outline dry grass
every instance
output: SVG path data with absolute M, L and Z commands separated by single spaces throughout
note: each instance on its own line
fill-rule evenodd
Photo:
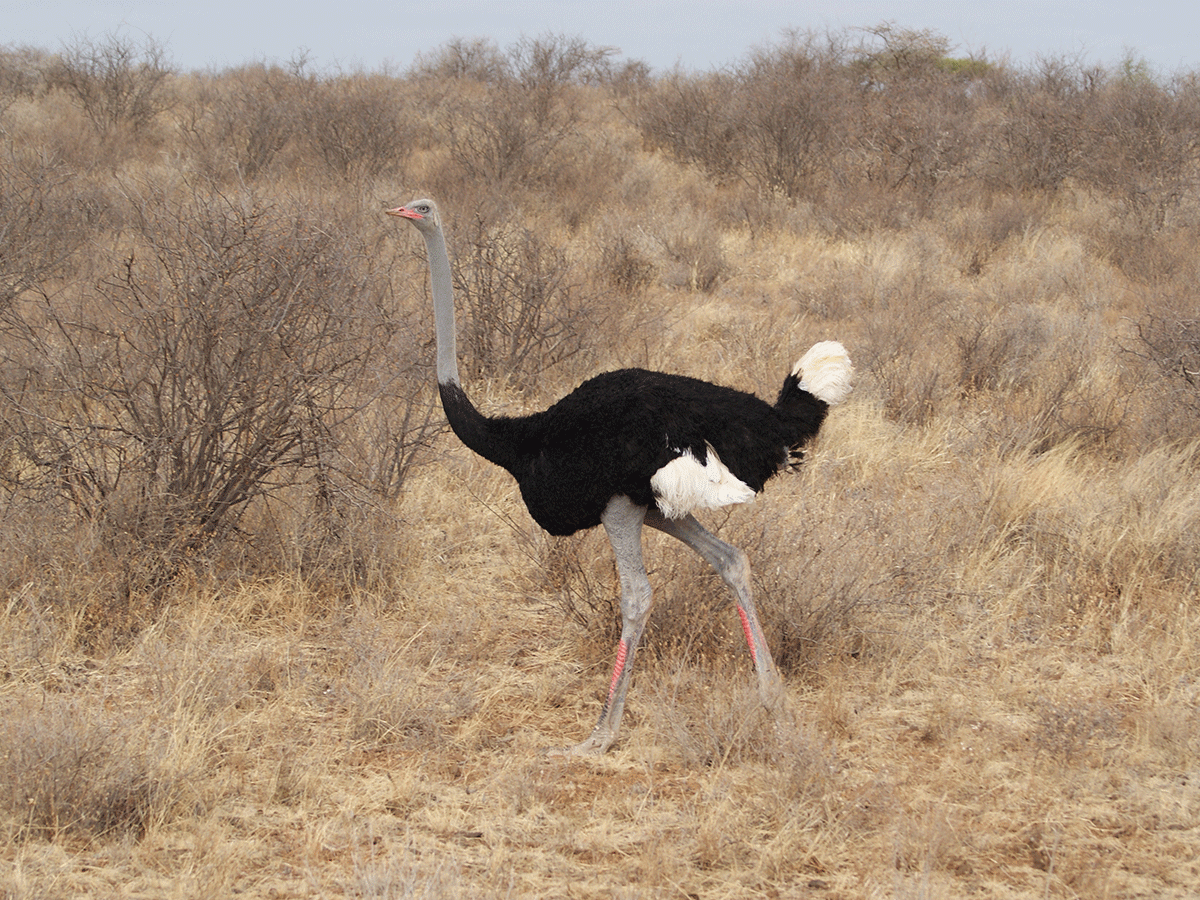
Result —
M 15 605 L 5 621 L 4 807 L 12 867 L 4 886 L 9 897 L 230 894 L 257 896 L 807 896 L 1189 896 L 1199 880 L 1200 814 L 1195 574 L 1179 567 L 1200 511 L 1191 478 L 1194 449 L 1162 452 L 1120 475 L 1067 449 L 1018 460 L 961 459 L 952 452 L 953 434 L 916 436 L 883 420 L 861 400 L 833 422 L 807 467 L 723 527 L 753 549 L 766 621 L 790 683 L 788 710 L 776 719 L 759 707 L 732 614 L 716 586 L 669 545 L 655 544 L 650 558 L 661 601 L 640 663 L 622 743 L 603 760 L 558 760 L 543 751 L 583 736 L 597 713 L 611 646 L 562 613 L 562 580 L 579 580 L 586 562 L 538 585 L 528 575 L 540 539 L 524 528 L 503 478 L 461 459 L 462 480 L 431 469 L 409 498 L 413 558 L 394 593 L 326 601 L 286 578 L 213 593 L 182 588 L 165 617 L 127 649 L 96 659 L 45 650 L 60 645 Z M 587 576 L 603 581 L 606 559 Z M 588 535 L 587 553 L 605 549 Z
M 840 175 L 762 186 L 754 160 L 691 159 L 645 123 L 669 85 L 699 103 L 712 80 L 641 79 L 568 42 L 585 73 L 535 72 L 531 56 L 461 43 L 407 76 L 312 76 L 265 67 L 169 79 L 174 102 L 149 120 L 96 132 L 62 90 L 3 80 L 5 273 L 0 283 L 0 555 L 0 898 L 256 897 L 1185 898 L 1200 894 L 1200 485 L 1194 329 L 1196 159 L 1168 186 L 1136 169 L 1157 218 L 1100 162 L 1059 172 L 1033 151 L 997 169 L 1005 133 L 983 109 L 974 124 L 979 158 L 928 166 L 920 186 L 887 182 L 900 158 L 871 159 L 866 137 L 804 158 Z M 555 540 L 536 530 L 509 480 L 422 417 L 432 402 L 424 264 L 417 243 L 378 210 L 427 187 L 443 200 L 459 240 L 531 228 L 560 281 L 524 271 L 538 286 L 558 286 L 571 352 L 538 352 L 544 333 L 505 335 L 531 350 L 512 377 L 477 377 L 511 365 L 482 339 L 467 367 L 470 393 L 489 412 L 538 408 L 596 369 L 649 364 L 772 395 L 797 356 L 815 339 L 841 338 L 861 371 L 856 396 L 834 412 L 801 470 L 773 481 L 758 503 L 708 522 L 750 553 L 765 629 L 787 683 L 787 706 L 774 717 L 760 707 L 736 616 L 721 581 L 674 542 L 648 534 L 646 559 L 657 594 L 618 746 L 597 761 L 547 755 L 586 736 L 598 715 L 617 632 L 614 570 L 602 533 Z M 119 395 L 74 392 L 69 349 L 102 347 L 120 328 L 118 293 L 141 196 L 221 198 L 247 213 L 247 240 L 302 206 L 320 233 L 350 240 L 322 269 L 355 286 L 361 305 L 334 304 L 329 322 L 371 322 L 377 352 L 308 393 L 290 468 L 264 479 L 210 543 L 168 544 L 155 579 L 129 576 L 156 565 L 130 529 L 158 524 L 114 514 L 112 492 L 77 493 L 95 471 L 59 465 L 47 446 L 110 469 L 125 497 L 160 498 L 137 479 Z M 511 80 L 526 78 L 554 132 L 503 131 L 488 111 L 526 102 Z M 1046 109 L 1042 82 L 996 67 L 987 78 L 1011 81 L 1007 110 Z M 1104 97 L 1134 102 L 1116 79 L 1041 122 L 1083 121 Z M 722 83 L 761 104 L 770 53 Z M 266 256 L 308 285 L 290 242 L 315 235 L 297 230 Z M 415 145 L 385 161 L 399 108 Z M 906 82 L 912 141 L 929 111 Z M 98 451 L 76 438 L 89 427 L 110 436 Z M 162 323 L 188 305 L 167 290 Z M 1181 80 L 1174 95 L 1182 116 L 1194 85 Z M 714 129 L 737 112 L 709 105 Z M 25 422 L 59 424 L 30 440 Z M 59 336 L 36 329 L 55 310 Z

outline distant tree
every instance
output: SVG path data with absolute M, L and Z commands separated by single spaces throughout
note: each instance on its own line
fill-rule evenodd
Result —
M 148 35 L 140 44 L 121 31 L 113 31 L 97 41 L 82 35 L 65 45 L 51 82 L 74 98 L 97 131 L 103 134 L 116 127 L 127 126 L 136 131 L 145 127 L 161 112 L 171 106 L 172 100 L 167 89 L 168 79 L 173 72 L 164 47 Z
M 424 69 L 431 74 L 453 73 L 452 78 L 486 79 L 486 90 L 448 90 L 443 97 L 444 112 L 438 118 L 451 153 L 461 172 L 490 184 L 530 184 L 545 176 L 561 144 L 574 133 L 580 119 L 579 109 L 568 101 L 571 87 L 608 75 L 607 60 L 616 50 L 595 47 L 580 38 L 551 35 L 536 38 L 522 38 L 499 60 L 483 45 L 467 53 L 461 49 L 442 53 L 440 62 Z
M 32 96 L 43 86 L 48 65 L 48 55 L 43 50 L 21 46 L 0 47 L 0 115 L 19 98 Z

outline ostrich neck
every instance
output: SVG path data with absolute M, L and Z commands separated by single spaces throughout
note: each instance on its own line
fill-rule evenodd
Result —
M 520 459 L 516 447 L 520 425 L 516 420 L 486 417 L 477 410 L 461 387 L 456 358 L 456 329 L 451 269 L 444 237 L 439 229 L 425 234 L 429 262 L 434 309 L 437 352 L 436 371 L 440 397 L 450 425 L 463 443 L 474 452 L 514 473 L 519 469 Z
M 451 268 L 444 237 L 440 229 L 425 234 L 435 315 L 435 329 L 437 349 L 436 374 L 439 384 L 461 384 L 457 367 L 456 330 Z

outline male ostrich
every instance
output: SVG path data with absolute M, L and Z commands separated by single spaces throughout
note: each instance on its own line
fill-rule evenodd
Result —
M 602 524 L 613 547 L 621 590 L 622 629 L 606 701 L 593 734 L 570 751 L 579 754 L 603 754 L 617 738 L 634 657 L 651 608 L 651 589 L 643 563 L 640 531 L 645 524 L 681 540 L 712 565 L 732 590 L 755 667 L 762 701 L 772 707 L 782 695 L 782 685 L 763 634 L 752 598 L 749 565 L 744 552 L 717 538 L 698 523 L 691 512 L 747 502 L 818 433 L 829 407 L 844 400 L 851 390 L 852 366 L 842 345 L 831 340 L 814 345 L 787 376 L 774 406 L 753 395 L 688 377 L 638 369 L 613 370 L 590 379 L 546 410 L 521 417 L 487 417 L 478 411 L 461 387 L 456 360 L 455 316 L 450 264 L 438 210 L 433 202 L 424 198 L 386 212 L 411 221 L 426 241 L 435 316 L 438 385 L 442 404 L 452 429 L 467 447 L 513 474 L 533 520 L 553 535 L 566 535 Z

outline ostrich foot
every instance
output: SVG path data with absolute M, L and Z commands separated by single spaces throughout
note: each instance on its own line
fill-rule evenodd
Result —
M 772 713 L 778 715 L 785 710 L 787 701 L 785 688 L 781 679 L 776 675 L 760 680 L 759 687 L 759 693 L 760 701 L 765 708 Z
M 556 757 L 598 757 L 603 755 L 615 741 L 617 735 L 597 729 L 589 738 L 575 745 L 564 748 L 555 748 L 547 751 L 548 755 Z

